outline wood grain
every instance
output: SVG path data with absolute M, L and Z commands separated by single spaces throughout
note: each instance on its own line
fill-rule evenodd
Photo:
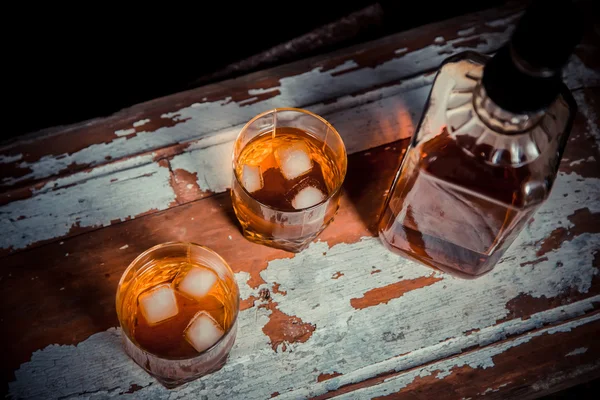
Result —
M 0 227 L 7 235 L 0 240 L 0 255 L 9 253 L 130 219 L 224 191 L 229 187 L 230 171 L 228 160 L 233 140 L 245 122 L 258 113 L 282 105 L 304 107 L 324 116 L 341 132 L 349 152 L 353 153 L 410 136 L 419 118 L 435 69 L 447 55 L 469 49 L 485 52 L 495 51 L 506 39 L 518 14 L 516 9 L 508 9 L 462 17 L 450 25 L 442 23 L 386 38 L 338 53 L 259 72 L 239 79 L 167 97 L 139 105 L 104 119 L 88 122 L 4 146 L 0 151 L 0 210 L 3 216 Z M 567 83 L 573 88 L 597 84 L 599 78 L 581 59 L 574 57 L 566 71 Z M 161 196 L 152 196 L 141 187 L 131 189 L 141 194 L 119 202 L 113 192 L 121 190 L 123 179 L 139 179 L 138 184 L 145 187 L 161 186 Z M 586 45 L 586 52 L 580 52 L 587 62 L 592 58 Z M 590 168 L 587 162 L 582 162 L 576 169 Z M 37 213 L 38 206 L 45 209 L 45 213 Z
M 597 312 L 583 320 L 575 320 L 556 327 L 539 329 L 515 338 L 508 339 L 490 346 L 484 350 L 474 349 L 442 361 L 418 367 L 412 370 L 389 374 L 378 378 L 376 384 L 368 386 L 363 383 L 352 387 L 352 391 L 344 388 L 317 398 L 322 399 L 334 397 L 338 398 L 409 399 L 453 398 L 460 399 L 483 397 L 491 399 L 524 399 L 541 397 L 550 393 L 558 388 L 565 387 L 565 382 L 582 382 L 599 377 L 600 361 L 597 356 L 599 343 L 594 339 L 600 327 L 600 321 Z M 474 361 L 481 358 L 486 351 L 493 366 L 483 367 Z M 573 349 L 574 339 L 591 346 Z M 451 370 L 446 366 L 452 365 Z
M 323 382 L 331 385 L 354 370 L 359 371 L 378 360 L 365 358 L 356 343 L 366 340 L 383 350 L 374 353 L 381 362 L 394 354 L 413 354 L 420 348 L 442 343 L 449 337 L 475 338 L 475 345 L 491 341 L 483 332 L 494 328 L 501 338 L 507 330 L 495 324 L 497 320 L 516 321 L 542 312 L 536 324 L 547 324 L 556 319 L 554 298 L 562 298 L 561 304 L 574 304 L 578 314 L 594 309 L 598 292 L 594 255 L 600 239 L 598 234 L 587 232 L 564 240 L 557 249 L 547 252 L 548 260 L 534 265 L 518 265 L 526 260 L 537 259 L 538 241 L 550 235 L 560 222 L 560 215 L 573 216 L 584 202 L 597 214 L 596 203 L 589 204 L 589 197 L 598 194 L 597 179 L 583 179 L 574 173 L 561 173 L 550 201 L 539 214 L 539 223 L 533 222 L 494 273 L 471 283 L 432 273 L 428 269 L 392 255 L 383 249 L 376 240 L 360 239 L 373 234 L 369 229 L 376 216 L 406 143 L 400 142 L 350 156 L 348 178 L 340 212 L 335 221 L 322 235 L 321 242 L 293 258 L 291 254 L 249 243 L 242 238 L 234 221 L 227 194 L 214 196 L 65 240 L 64 244 L 56 243 L 5 257 L 9 280 L 2 279 L 2 315 L 17 322 L 6 329 L 10 341 L 17 345 L 7 351 L 13 368 L 25 361 L 33 351 L 53 343 L 66 344 L 85 343 L 88 336 L 116 325 L 113 308 L 114 293 L 118 279 L 128 262 L 147 247 L 166 240 L 195 240 L 214 248 L 229 261 L 236 272 L 243 299 L 252 299 L 253 305 L 241 312 L 247 323 L 242 324 L 237 346 L 242 353 L 233 353 L 245 375 L 251 367 L 243 361 L 256 351 L 277 369 L 286 369 L 296 362 L 276 355 L 304 352 L 318 358 L 322 348 L 332 352 L 317 369 L 320 374 L 344 374 Z M 358 315 L 350 299 L 365 297 L 373 290 L 395 284 L 396 290 Z M 508 306 L 523 293 L 540 299 L 538 309 Z M 301 332 L 272 336 L 285 324 L 311 327 Z M 22 377 L 11 390 L 20 394 L 21 384 L 31 386 L 28 364 L 24 364 Z M 305 384 L 298 382 L 289 387 L 277 386 L 272 392 L 286 393 Z M 564 156 L 570 158 L 570 149 L 585 143 L 585 135 L 574 135 L 583 142 L 572 141 Z M 259 291 L 270 287 L 272 303 L 263 303 Z M 25 285 L 45 299 L 42 304 L 22 290 Z M 586 119 L 579 118 L 574 132 L 585 132 Z M 69 348 L 50 346 L 40 354 L 52 354 Z M 422 288 L 396 283 L 423 280 Z M 18 318 L 24 310 L 30 310 L 37 318 Z M 358 326 L 369 326 L 367 330 L 352 331 L 352 320 Z M 293 367 L 297 374 L 311 376 L 309 369 L 303 372 Z M 48 261 L 41 266 L 33 261 L 42 257 Z M 126 385 L 148 385 L 135 379 Z M 264 348 L 273 348 L 274 357 L 264 353 Z M 456 315 L 456 307 L 465 310 L 465 315 Z M 431 358 L 440 353 L 434 349 L 429 349 Z M 554 269 L 559 260 L 563 264 L 559 272 Z M 329 310 L 336 310 L 336 316 L 331 319 Z M 427 340 L 422 339 L 424 327 L 427 331 Z M 340 369 L 342 357 L 348 364 Z M 55 379 L 67 379 L 61 372 Z M 261 394 L 244 393 L 250 398 Z M 540 277 L 550 278 L 540 284 Z M 565 193 L 573 197 L 566 202 Z M 347 339 L 336 346 L 342 336 Z M 91 255 L 87 249 L 97 249 Z
M 340 132 L 350 153 L 363 150 L 410 136 L 422 109 L 435 68 L 448 54 L 470 49 L 486 52 L 494 51 L 507 39 L 519 9 L 509 8 L 460 17 L 451 24 L 439 23 L 325 56 L 310 59 L 141 104 L 106 118 L 90 121 L 39 135 L 35 139 L 18 141 L 0 148 L 0 211 L 5 216 L 0 222 L 0 229 L 9 233 L 0 243 L 0 252 L 16 251 L 168 208 L 196 198 L 228 189 L 230 176 L 229 157 L 232 142 L 243 124 L 260 112 L 279 106 L 294 106 L 306 108 L 326 117 Z M 163 186 L 162 197 L 154 198 L 147 193 L 128 198 L 128 203 L 116 207 L 111 191 L 117 190 L 123 177 L 110 175 L 140 176 L 155 171 L 143 181 L 146 186 Z M 166 167 L 174 176 L 171 187 L 165 187 L 165 172 L 159 166 Z M 48 211 L 40 215 L 34 211 L 42 203 Z M 160 166 L 157 160 L 168 160 Z
M 580 108 L 551 197 L 535 215 L 493 272 L 475 281 L 458 280 L 389 253 L 378 241 L 375 226 L 386 193 L 417 121 L 438 62 L 448 54 L 471 47 L 491 52 L 507 37 L 518 9 L 506 8 L 439 23 L 320 58 L 311 59 L 136 106 L 108 118 L 50 132 L 0 149 L 1 178 L 5 188 L 0 195 L 1 227 L 0 324 L 3 334 L 2 380 L 11 384 L 3 388 L 14 398 L 196 398 L 204 396 L 219 398 L 367 398 L 381 396 L 400 398 L 459 397 L 528 398 L 598 376 L 600 353 L 597 342 L 600 296 L 600 236 L 597 221 L 600 210 L 600 170 L 597 72 L 589 45 L 568 65 L 567 77 Z M 221 253 L 234 269 L 242 298 L 238 338 L 226 366 L 216 373 L 172 391 L 166 391 L 122 353 L 114 306 L 117 282 L 129 262 L 150 246 L 173 239 L 199 242 Z M 344 136 L 350 155 L 340 212 L 315 243 L 297 255 L 247 242 L 241 235 L 230 203 L 228 153 L 240 125 L 260 110 L 283 104 L 304 106 L 327 117 Z
M 18 141 L 4 147 L 0 153 L 4 164 L 9 168 L 3 169 L 2 182 L 4 186 L 33 181 L 58 174 L 72 172 L 90 165 L 98 165 L 106 162 L 106 156 L 114 160 L 205 136 L 232 126 L 245 123 L 255 115 L 267 109 L 282 105 L 304 107 L 326 102 L 338 102 L 340 98 L 384 84 L 396 83 L 407 78 L 436 68 L 448 52 L 455 52 L 465 49 L 476 49 L 486 52 L 495 50 L 507 37 L 519 7 L 517 6 L 469 15 L 453 20 L 451 24 L 440 22 L 344 50 L 248 75 L 239 79 L 219 83 L 148 102 L 126 109 L 107 118 L 98 119 L 37 135 L 35 140 Z M 462 47 L 462 43 L 477 37 L 478 44 Z M 50 147 L 53 154 L 47 154 Z
M 259 273 L 267 267 L 269 260 L 291 257 L 289 253 L 253 244 L 242 238 L 231 205 L 229 192 L 171 209 L 167 212 L 152 214 L 121 224 L 90 232 L 53 244 L 14 254 L 4 259 L 3 275 L 4 279 L 0 280 L 1 312 L 5 320 L 15 320 L 14 324 L 7 327 L 6 336 L 17 345 L 10 348 L 8 359 L 14 367 L 27 360 L 31 353 L 52 343 L 73 344 L 83 340 L 94 333 L 117 325 L 114 309 L 114 297 L 118 280 L 129 262 L 148 247 L 168 240 L 190 240 L 209 246 L 224 256 L 236 272 L 245 271 L 250 277 L 241 287 L 249 287 L 256 299 L 260 298 L 258 291 L 265 282 Z M 356 241 L 371 234 L 365 223 L 375 221 L 383 199 L 382 193 L 390 186 L 394 169 L 399 165 L 401 155 L 407 144 L 406 140 L 387 150 L 383 147 L 371 151 L 369 155 L 361 154 L 350 156 L 345 197 L 335 222 L 321 238 L 332 244 Z M 29 295 L 30 291 L 21 291 L 22 284 L 45 298 L 44 303 Z M 18 317 L 26 310 L 36 311 L 39 318 L 27 319 Z M 359 185 L 367 174 L 372 176 L 377 173 L 369 185 Z M 278 286 L 271 290 L 273 296 L 287 292 Z M 41 264 L 35 261 L 41 257 L 48 261 Z M 359 205 L 361 211 L 357 214 L 353 204 Z M 88 249 L 96 249 L 91 255 Z

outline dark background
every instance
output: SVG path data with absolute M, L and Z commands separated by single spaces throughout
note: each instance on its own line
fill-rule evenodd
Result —
M 156 6 L 125 7 L 96 3 L 88 3 L 69 6 L 23 4 L 18 10 L 5 10 L 3 19 L 5 23 L 3 64 L 8 67 L 4 74 L 4 94 L 8 104 L 2 136 L 8 138 L 48 127 L 67 124 L 109 114 L 130 105 L 250 71 L 223 71 L 223 67 L 257 54 L 328 24 L 334 24 L 350 14 L 375 5 L 371 17 L 342 27 L 320 45 L 300 43 L 291 54 L 262 62 L 252 69 L 261 69 L 380 37 L 438 20 L 499 5 L 505 1 L 474 1 L 460 0 L 435 4 L 429 1 L 363 1 L 235 2 L 223 0 L 212 2 L 196 2 L 193 6 L 166 2 Z

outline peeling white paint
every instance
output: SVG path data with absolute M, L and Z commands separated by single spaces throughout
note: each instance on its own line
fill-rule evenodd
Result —
M 356 62 L 352 60 L 348 60 L 341 64 L 330 70 L 331 74 L 340 74 L 360 67 Z
M 600 126 L 597 125 L 596 121 L 600 120 L 600 119 L 597 113 L 597 110 L 589 106 L 585 98 L 585 92 L 581 91 L 578 91 L 573 94 L 577 102 L 579 111 L 583 114 L 586 119 L 587 123 L 588 134 L 594 138 L 597 145 L 600 145 Z
M 591 162 L 595 161 L 595 157 L 594 156 L 590 156 L 586 159 L 582 159 L 570 162 L 569 166 L 575 166 L 582 163 L 587 162 Z
M 5 164 L 15 162 L 21 160 L 23 156 L 22 154 L 15 154 L 17 155 L 10 156 L 0 155 L 0 164 Z
M 600 234 L 582 234 L 563 244 L 560 249 L 546 253 L 547 261 L 522 267 L 518 264 L 536 259 L 534 244 L 559 226 L 571 226 L 566 217 L 581 207 L 599 213 L 600 204 L 588 200 L 600 198 L 600 179 L 582 178 L 575 174 L 559 174 L 550 199 L 535 216 L 535 222 L 522 233 L 493 273 L 471 282 L 442 275 L 386 251 L 375 238 L 364 238 L 359 243 L 330 246 L 319 241 L 291 259 L 271 261 L 261 275 L 270 288 L 276 281 L 287 294 L 272 293 L 280 311 L 317 326 L 308 342 L 292 344 L 292 351 L 274 353 L 263 330 L 271 311 L 254 307 L 239 314 L 239 335 L 228 362 L 221 371 L 169 392 L 163 388 L 126 357 L 120 348 L 118 328 L 96 334 L 75 346 L 52 345 L 34 353 L 30 362 L 22 364 L 8 390 L 15 397 L 113 398 L 136 384 L 143 388 L 127 396 L 134 398 L 197 398 L 205 395 L 218 398 L 265 398 L 277 390 L 283 398 L 307 398 L 390 371 L 403 371 L 431 362 L 427 367 L 395 376 L 378 385 L 342 396 L 346 398 L 387 394 L 400 390 L 419 376 L 433 375 L 442 380 L 456 367 L 493 368 L 495 356 L 541 335 L 567 331 L 600 318 L 592 315 L 554 327 L 542 327 L 586 314 L 600 296 L 535 314 L 526 320 L 510 320 L 495 326 L 496 321 L 508 315 L 507 303 L 519 295 L 555 297 L 570 290 L 586 293 L 598 271 L 592 267 L 592 252 L 600 246 Z M 163 116 L 187 122 L 152 132 L 141 132 L 127 141 L 120 137 L 107 145 L 96 145 L 67 157 L 65 166 L 76 159 L 94 164 L 107 153 L 114 157 L 202 136 L 186 152 L 173 158 L 171 167 L 197 173 L 200 189 L 218 192 L 229 187 L 231 144 L 242 124 L 255 114 L 273 106 L 311 104 L 310 109 L 325 116 L 341 131 L 350 153 L 375 143 L 388 143 L 404 123 L 418 117 L 416 105 L 428 90 L 422 76 L 409 91 L 404 83 L 357 96 L 346 95 L 364 87 L 406 76 L 417 59 L 432 65 L 440 60 L 439 52 L 451 46 L 451 42 L 408 54 L 363 73 L 364 69 L 332 77 L 332 71 L 322 72 L 320 67 L 299 76 L 282 79 L 280 87 L 253 91 L 252 95 L 280 89 L 282 95 L 244 107 L 226 100 L 199 104 Z M 169 184 L 169 171 L 145 159 L 134 158 L 116 166 L 112 164 L 50 182 L 33 197 L 1 207 L 0 229 L 6 233 L 0 241 L 0 248 L 22 248 L 34 242 L 66 234 L 76 221 L 82 226 L 107 225 L 113 219 L 123 219 L 153 209 L 164 209 L 176 198 Z M 435 275 L 443 280 L 366 309 L 354 310 L 349 299 L 363 297 L 369 290 L 403 280 Z M 389 123 L 394 134 L 361 140 L 360 133 L 371 123 L 389 118 L 398 92 L 410 106 L 401 122 Z M 254 294 L 247 271 L 235 273 L 242 300 Z M 52 175 L 60 169 L 51 157 L 32 169 L 36 177 Z M 316 384 L 318 374 L 336 370 L 344 375 Z M 504 37 L 505 33 L 488 36 L 488 48 Z M 460 350 L 478 345 L 483 347 L 461 356 Z M 339 270 L 345 279 L 331 280 L 331 276 Z M 504 26 L 506 19 L 491 22 L 492 26 Z M 319 102 L 338 96 L 338 100 L 326 105 Z M 371 275 L 373 265 L 382 271 Z M 594 110 L 583 111 L 589 119 Z M 463 332 L 480 329 L 468 336 Z M 501 343 L 496 342 L 525 333 Z
M 358 382 L 382 372 L 401 371 L 429 362 L 459 354 L 461 349 L 477 345 L 477 339 L 472 335 L 441 342 L 432 347 L 419 349 L 409 354 L 385 360 L 376 365 L 371 365 L 329 380 L 311 385 L 315 380 L 314 369 L 322 370 L 326 366 L 338 370 L 339 360 L 328 360 L 329 348 L 337 345 L 333 341 L 319 351 L 319 356 L 314 358 L 299 345 L 299 351 L 291 353 L 275 353 L 260 340 L 252 340 L 260 335 L 260 328 L 266 321 L 262 313 L 257 315 L 253 309 L 240 312 L 241 324 L 237 340 L 228 362 L 222 370 L 184 386 L 170 391 L 159 385 L 123 353 L 120 343 L 120 329 L 112 329 L 92 336 L 76 346 L 68 345 L 63 346 L 51 345 L 43 350 L 33 353 L 31 362 L 23 364 L 15 373 L 16 381 L 9 384 L 10 393 L 15 397 L 41 397 L 49 399 L 65 396 L 84 399 L 87 393 L 98 393 L 104 398 L 111 398 L 127 390 L 134 384 L 143 388 L 132 394 L 132 398 L 197 398 L 203 395 L 227 398 L 238 396 L 249 399 L 269 397 L 270 393 L 278 390 L 283 398 L 304 398 L 321 394 L 347 384 Z M 453 368 L 466 365 L 476 368 L 490 367 L 493 357 L 509 349 L 528 342 L 531 338 L 550 333 L 550 329 L 545 329 L 505 342 L 432 364 L 424 369 L 409 372 L 387 380 L 382 384 L 370 389 L 383 393 L 397 391 L 414 380 L 416 376 L 451 373 Z M 574 317 L 593 307 L 591 301 L 588 300 L 533 315 L 538 320 L 553 322 Z M 535 326 L 528 321 L 517 320 L 508 322 L 488 329 L 493 336 L 503 337 L 531 329 Z M 600 316 L 596 315 L 567 323 L 567 330 L 598 320 Z M 282 390 L 286 387 L 299 389 L 287 393 Z M 274 373 L 265 373 L 265 368 L 272 369 Z M 244 276 L 240 277 L 237 283 L 244 283 Z M 311 360 L 297 361 L 309 356 Z M 249 386 L 243 382 L 255 382 Z M 359 350 L 355 347 L 352 352 Z
M 250 89 L 248 90 L 248 94 L 252 96 L 256 96 L 273 92 L 279 90 L 279 88 L 275 87 L 274 88 L 270 88 L 264 89 L 261 88 L 257 89 Z
M 384 83 L 396 81 L 438 67 L 441 61 L 451 53 L 456 53 L 468 49 L 483 52 L 495 51 L 508 37 L 511 25 L 506 25 L 506 30 L 502 32 L 485 33 L 474 36 L 483 39 L 474 47 L 452 47 L 453 43 L 460 45 L 459 41 L 465 41 L 464 37 L 405 53 L 373 68 L 360 68 L 339 75 L 339 71 L 355 62 L 352 61 L 325 72 L 321 66 L 310 71 L 281 79 L 278 87 L 265 89 L 266 91 L 279 90 L 279 95 L 256 103 L 241 105 L 232 101 L 229 97 L 211 102 L 197 103 L 182 109 L 166 113 L 161 117 L 184 121 L 174 126 L 160 128 L 152 132 L 137 132 L 133 138 L 118 137 L 109 143 L 96 144 L 71 154 L 47 156 L 35 162 L 23 162 L 18 165 L 22 168 L 29 168 L 33 171 L 20 177 L 3 179 L 2 186 L 8 186 L 26 179 L 40 179 L 54 175 L 72 163 L 94 165 L 104 162 L 106 155 L 116 159 L 170 145 L 175 143 L 192 140 L 218 132 L 226 128 L 245 123 L 260 112 L 277 107 L 309 107 Z M 261 92 L 256 89 L 249 94 Z
M 489 393 L 496 392 L 497 392 L 502 388 L 513 382 L 508 382 L 500 385 L 496 388 L 487 388 L 483 393 L 482 391 L 481 395 L 485 395 Z
M 389 394 L 398 392 L 413 382 L 416 377 L 422 377 L 434 374 L 436 373 L 450 375 L 453 369 L 467 365 L 473 368 L 480 368 L 479 362 L 483 359 L 491 359 L 496 356 L 501 354 L 507 350 L 521 345 L 528 342 L 533 338 L 552 333 L 549 329 L 544 329 L 528 334 L 513 340 L 487 347 L 481 350 L 475 351 L 446 360 L 428 365 L 421 369 L 397 375 L 387 379 L 381 384 L 357 390 L 349 393 L 334 397 L 336 399 L 372 398 L 378 396 L 384 396 Z M 565 324 L 570 330 L 594 321 L 600 320 L 600 315 L 596 315 L 569 322 Z M 283 400 L 289 397 L 283 396 Z
M 564 81 L 568 87 L 572 89 L 584 87 L 592 87 L 600 85 L 600 72 L 587 67 L 577 55 L 572 55 L 569 62 L 565 67 L 562 75 Z
M 121 130 L 114 131 L 115 135 L 121 137 L 121 136 L 125 136 L 133 134 L 137 131 L 136 130 L 132 128 L 129 129 Z
M 251 287 L 246 283 L 250 278 L 250 274 L 247 272 L 237 272 L 235 274 L 236 282 L 238 286 L 240 294 L 240 299 L 243 300 L 248 299 L 252 295 L 253 291 Z
M 403 138 L 410 137 L 419 118 L 433 77 L 420 76 L 403 82 L 357 96 L 345 96 L 330 104 L 314 107 L 313 111 L 323 114 L 339 129 L 346 143 L 348 154 Z M 229 158 L 227 147 L 232 145 L 243 125 L 241 124 L 215 133 L 191 143 L 184 153 L 175 157 L 175 169 L 181 167 L 189 172 L 198 174 L 203 189 L 218 192 L 227 189 L 230 183 L 230 166 L 224 162 Z M 153 162 L 155 153 L 133 157 L 97 167 L 90 170 L 76 173 L 46 183 L 41 189 L 32 191 L 35 194 L 74 184 L 99 176 L 107 175 Z M 202 163 L 197 162 L 198 156 L 217 159 L 212 171 L 205 171 L 202 167 Z M 375 137 L 364 134 L 368 130 L 373 130 L 373 124 L 377 124 Z M 209 147 L 222 144 L 220 151 L 215 153 Z M 202 152 L 192 153 L 199 149 L 208 149 Z M 363 108 L 355 105 L 367 103 Z
M 246 99 L 239 102 L 237 103 L 241 106 L 255 102 L 260 99 L 257 98 L 259 97 L 252 97 L 247 99 Z
M 573 289 L 586 293 L 597 270 L 592 265 L 592 252 L 600 245 L 600 234 L 583 234 L 566 243 L 558 250 L 547 253 L 548 261 L 532 266 L 518 267 L 522 259 L 535 259 L 536 247 L 529 244 L 541 239 L 558 226 L 558 215 L 567 216 L 586 203 L 594 213 L 599 206 L 586 200 L 589 196 L 597 196 L 600 186 L 590 179 L 579 181 L 571 175 L 560 175 L 548 204 L 541 209 L 534 223 L 523 232 L 505 257 L 515 261 L 502 263 L 491 273 L 474 281 L 459 280 L 443 274 L 443 280 L 426 287 L 405 293 L 402 297 L 362 310 L 353 310 L 349 299 L 361 297 L 369 290 L 403 280 L 432 275 L 431 270 L 394 255 L 383 248 L 376 238 L 366 238 L 355 244 L 340 244 L 329 248 L 325 243 L 317 242 L 291 259 L 271 261 L 261 275 L 268 285 L 277 282 L 288 295 L 273 294 L 280 310 L 289 315 L 294 315 L 317 328 L 308 342 L 295 345 L 292 353 L 273 353 L 261 328 L 267 323 L 270 311 L 257 308 L 240 312 L 240 335 L 227 368 L 217 374 L 185 387 L 210 393 L 224 381 L 241 383 L 229 389 L 248 398 L 264 398 L 265 392 L 248 392 L 243 382 L 260 381 L 260 386 L 273 391 L 300 390 L 290 393 L 291 397 L 313 396 L 334 389 L 339 385 L 359 381 L 386 371 L 405 369 L 457 353 L 462 349 L 474 345 L 486 346 L 510 336 L 584 314 L 600 296 L 595 296 L 577 303 L 539 313 L 524 321 L 514 319 L 494 327 L 496 321 L 509 315 L 505 305 L 520 294 L 553 297 Z M 441 379 L 459 364 L 480 368 L 493 367 L 493 353 L 483 349 L 474 359 L 465 358 L 432 369 Z M 243 300 L 251 295 L 253 290 L 246 283 L 250 275 L 239 272 L 236 276 Z M 344 374 L 311 387 L 319 372 L 334 370 Z M 272 365 L 279 373 L 265 379 L 262 368 L 258 373 L 252 365 Z M 63 379 L 75 373 L 73 369 L 62 370 L 50 369 L 45 374 L 56 374 Z M 544 330 L 550 333 L 571 329 L 572 324 Z M 120 364 L 109 373 L 130 374 Z M 337 271 L 344 273 L 344 279 L 334 280 L 329 278 Z M 75 361 L 59 350 L 53 357 Z M 29 374 L 20 385 L 37 390 L 30 383 Z M 97 384 L 86 384 L 84 390 L 100 390 Z M 369 352 L 362 351 L 359 343 L 370 343 Z M 94 357 L 114 357 L 109 354 L 101 355 L 89 348 Z M 146 385 L 147 381 L 132 380 L 128 384 Z M 567 202 L 561 194 L 568 191 L 573 195 Z M 530 336 L 509 343 L 524 344 Z M 371 275 L 372 266 L 382 269 L 380 273 Z M 402 358 L 390 359 L 391 355 L 409 353 Z M 466 336 L 462 333 L 471 329 L 481 330 Z M 560 268 L 554 268 L 559 259 L 564 265 Z M 85 371 L 81 377 L 73 379 L 86 380 Z M 33 362 L 30 368 L 37 368 L 38 362 Z M 317 369 L 314 360 L 320 360 Z M 54 348 L 43 350 L 52 353 Z
M 144 125 L 150 122 L 150 119 L 144 119 L 137 121 L 133 123 L 133 127 L 139 127 Z
M 173 170 L 181 169 L 197 175 L 197 183 L 201 190 L 218 193 L 224 191 L 230 187 L 232 172 L 232 162 L 231 157 L 233 149 L 233 142 L 229 142 L 202 149 L 184 153 L 174 157 L 171 161 L 171 166 Z
M 409 86 L 409 90 L 403 93 L 402 97 L 397 96 L 385 97 L 357 107 L 336 112 L 326 117 L 337 129 L 344 141 L 348 154 L 352 154 L 361 151 L 403 138 L 407 138 L 411 136 L 418 121 L 429 91 L 429 86 Z M 182 169 L 197 176 L 197 183 L 201 190 L 217 193 L 230 189 L 232 174 L 232 162 L 231 157 L 234 141 L 242 126 L 237 126 L 222 131 L 210 137 L 197 142 L 188 148 L 186 152 L 176 156 L 171 161 L 172 170 Z M 345 98 L 339 100 L 345 103 Z M 389 91 L 396 89 L 392 87 Z
M 586 353 L 588 350 L 588 348 L 586 347 L 579 347 L 570 352 L 565 355 L 566 357 L 579 355 L 582 354 Z
M 49 181 L 41 188 L 32 190 L 32 194 L 35 195 L 64 187 L 69 186 L 98 177 L 105 177 L 111 175 L 116 175 L 118 172 L 131 169 L 149 164 L 153 162 L 154 153 L 145 155 L 133 157 L 112 163 L 96 167 L 92 169 L 75 173 Z M 119 178 L 113 177 L 115 179 Z
M 141 398 L 174 396 L 184 398 L 209 394 L 216 397 L 264 398 L 276 390 L 289 398 L 303 398 L 318 395 L 346 384 L 359 382 L 385 372 L 401 371 L 458 354 L 462 349 L 478 345 L 483 348 L 466 355 L 432 364 L 420 372 L 408 372 L 373 389 L 382 393 L 397 391 L 413 380 L 417 373 L 434 374 L 439 378 L 446 376 L 457 366 L 469 365 L 473 368 L 493 368 L 493 357 L 512 347 L 525 343 L 536 335 L 567 331 L 591 319 L 585 318 L 557 327 L 546 328 L 498 345 L 494 344 L 507 338 L 583 315 L 600 299 L 598 295 L 575 303 L 537 313 L 525 320 L 515 319 L 496 325 L 496 321 L 508 316 L 507 302 L 522 294 L 551 298 L 572 290 L 585 293 L 598 271 L 592 265 L 593 253 L 600 245 L 600 234 L 582 234 L 562 244 L 561 248 L 546 254 L 548 261 L 520 267 L 520 262 L 536 259 L 534 243 L 544 238 L 561 223 L 566 226 L 566 216 L 584 206 L 599 212 L 600 204 L 589 202 L 588 198 L 600 198 L 600 179 L 579 180 L 576 174 L 560 174 L 547 204 L 539 210 L 535 222 L 524 231 L 506 254 L 505 261 L 489 274 L 474 281 L 462 280 L 439 274 L 385 250 L 376 238 L 364 238 L 355 244 L 340 244 L 330 248 L 326 243 L 316 242 L 293 258 L 271 261 L 261 276 L 270 288 L 276 281 L 287 294 L 273 293 L 278 309 L 315 326 L 316 330 L 306 343 L 295 343 L 290 351 L 274 353 L 262 329 L 268 321 L 271 311 L 255 307 L 239 313 L 239 335 L 227 366 L 217 373 L 170 392 L 156 384 L 146 387 L 152 380 L 122 355 L 116 330 L 97 334 L 76 346 L 51 346 L 34 354 L 30 363 L 23 364 L 10 388 L 14 396 L 38 395 L 46 398 L 97 391 L 104 397 L 112 397 L 134 384 L 145 387 L 131 396 Z M 408 292 L 398 298 L 359 311 L 351 307 L 350 299 L 363 297 L 369 290 L 399 281 L 433 275 L 443 278 L 429 286 Z M 235 274 L 242 300 L 254 294 L 247 282 L 250 277 L 246 271 Z M 92 357 L 100 365 L 112 365 L 96 378 L 81 364 Z M 344 374 L 317 384 L 316 379 L 320 373 L 333 370 Z M 331 276 L 338 271 L 344 274 L 344 279 L 332 280 Z M 382 272 L 371 275 L 373 265 Z M 561 268 L 554 267 L 559 260 L 564 264 Z M 463 332 L 480 329 L 467 336 Z M 369 343 L 369 351 L 364 351 L 364 343 Z M 570 192 L 568 202 L 562 195 Z M 47 385 L 34 384 L 43 380 Z M 255 386 L 247 382 L 261 382 Z
M 175 200 L 175 194 L 169 183 L 169 170 L 152 163 L 106 175 L 99 175 L 71 187 L 65 187 L 54 190 L 44 190 L 30 198 L 12 202 L 0 207 L 0 230 L 4 233 L 0 238 L 0 249 L 21 249 L 37 242 L 67 235 L 73 227 L 89 227 L 110 225 L 111 221 L 131 218 L 153 209 L 162 210 L 169 208 L 169 204 Z M 74 177 L 68 177 L 61 180 L 60 186 Z
M 460 30 L 457 32 L 458 36 L 468 36 L 474 34 L 476 29 L 475 27 L 471 27 L 466 29 Z

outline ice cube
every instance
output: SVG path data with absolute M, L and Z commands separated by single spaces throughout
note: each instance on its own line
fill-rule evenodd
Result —
M 281 147 L 275 150 L 275 157 L 282 173 L 286 179 L 291 180 L 296 178 L 308 172 L 312 169 L 312 161 L 309 155 L 309 151 L 305 143 L 301 142 L 297 142 L 284 147 Z
M 205 311 L 199 311 L 192 319 L 185 330 L 185 338 L 199 353 L 209 348 L 217 342 L 223 335 L 224 331 L 216 321 Z
M 163 284 L 142 293 L 139 297 L 139 306 L 142 313 L 149 325 L 155 325 L 173 317 L 178 314 L 178 307 L 174 291 L 169 284 Z
M 310 207 L 315 205 L 319 203 L 325 199 L 325 194 L 320 190 L 316 187 L 312 186 L 307 186 L 302 189 L 293 197 L 292 202 L 292 206 L 296 209 L 302 209 Z
M 245 189 L 250 193 L 256 192 L 262 188 L 264 184 L 261 170 L 259 166 L 243 165 L 242 170 L 242 182 Z
M 180 282 L 177 288 L 180 292 L 193 298 L 198 299 L 208 294 L 211 289 L 217 280 L 216 274 L 212 271 L 206 268 L 192 267 L 186 274 Z

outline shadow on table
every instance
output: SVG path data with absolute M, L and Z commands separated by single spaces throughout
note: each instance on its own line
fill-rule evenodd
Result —
M 377 235 L 377 225 L 388 191 L 408 145 L 410 139 L 404 139 L 374 148 L 366 152 L 355 154 L 349 157 L 347 176 L 344 185 L 345 194 L 350 201 L 365 227 L 372 235 Z
M 331 122 L 338 130 L 344 139 L 346 147 L 349 152 L 366 149 L 348 156 L 348 170 L 344 185 L 347 197 L 353 205 L 364 226 L 373 235 L 377 234 L 377 224 L 387 192 L 400 165 L 411 137 L 418 123 L 429 92 L 429 85 L 423 85 L 347 110 L 338 117 L 334 117 Z

